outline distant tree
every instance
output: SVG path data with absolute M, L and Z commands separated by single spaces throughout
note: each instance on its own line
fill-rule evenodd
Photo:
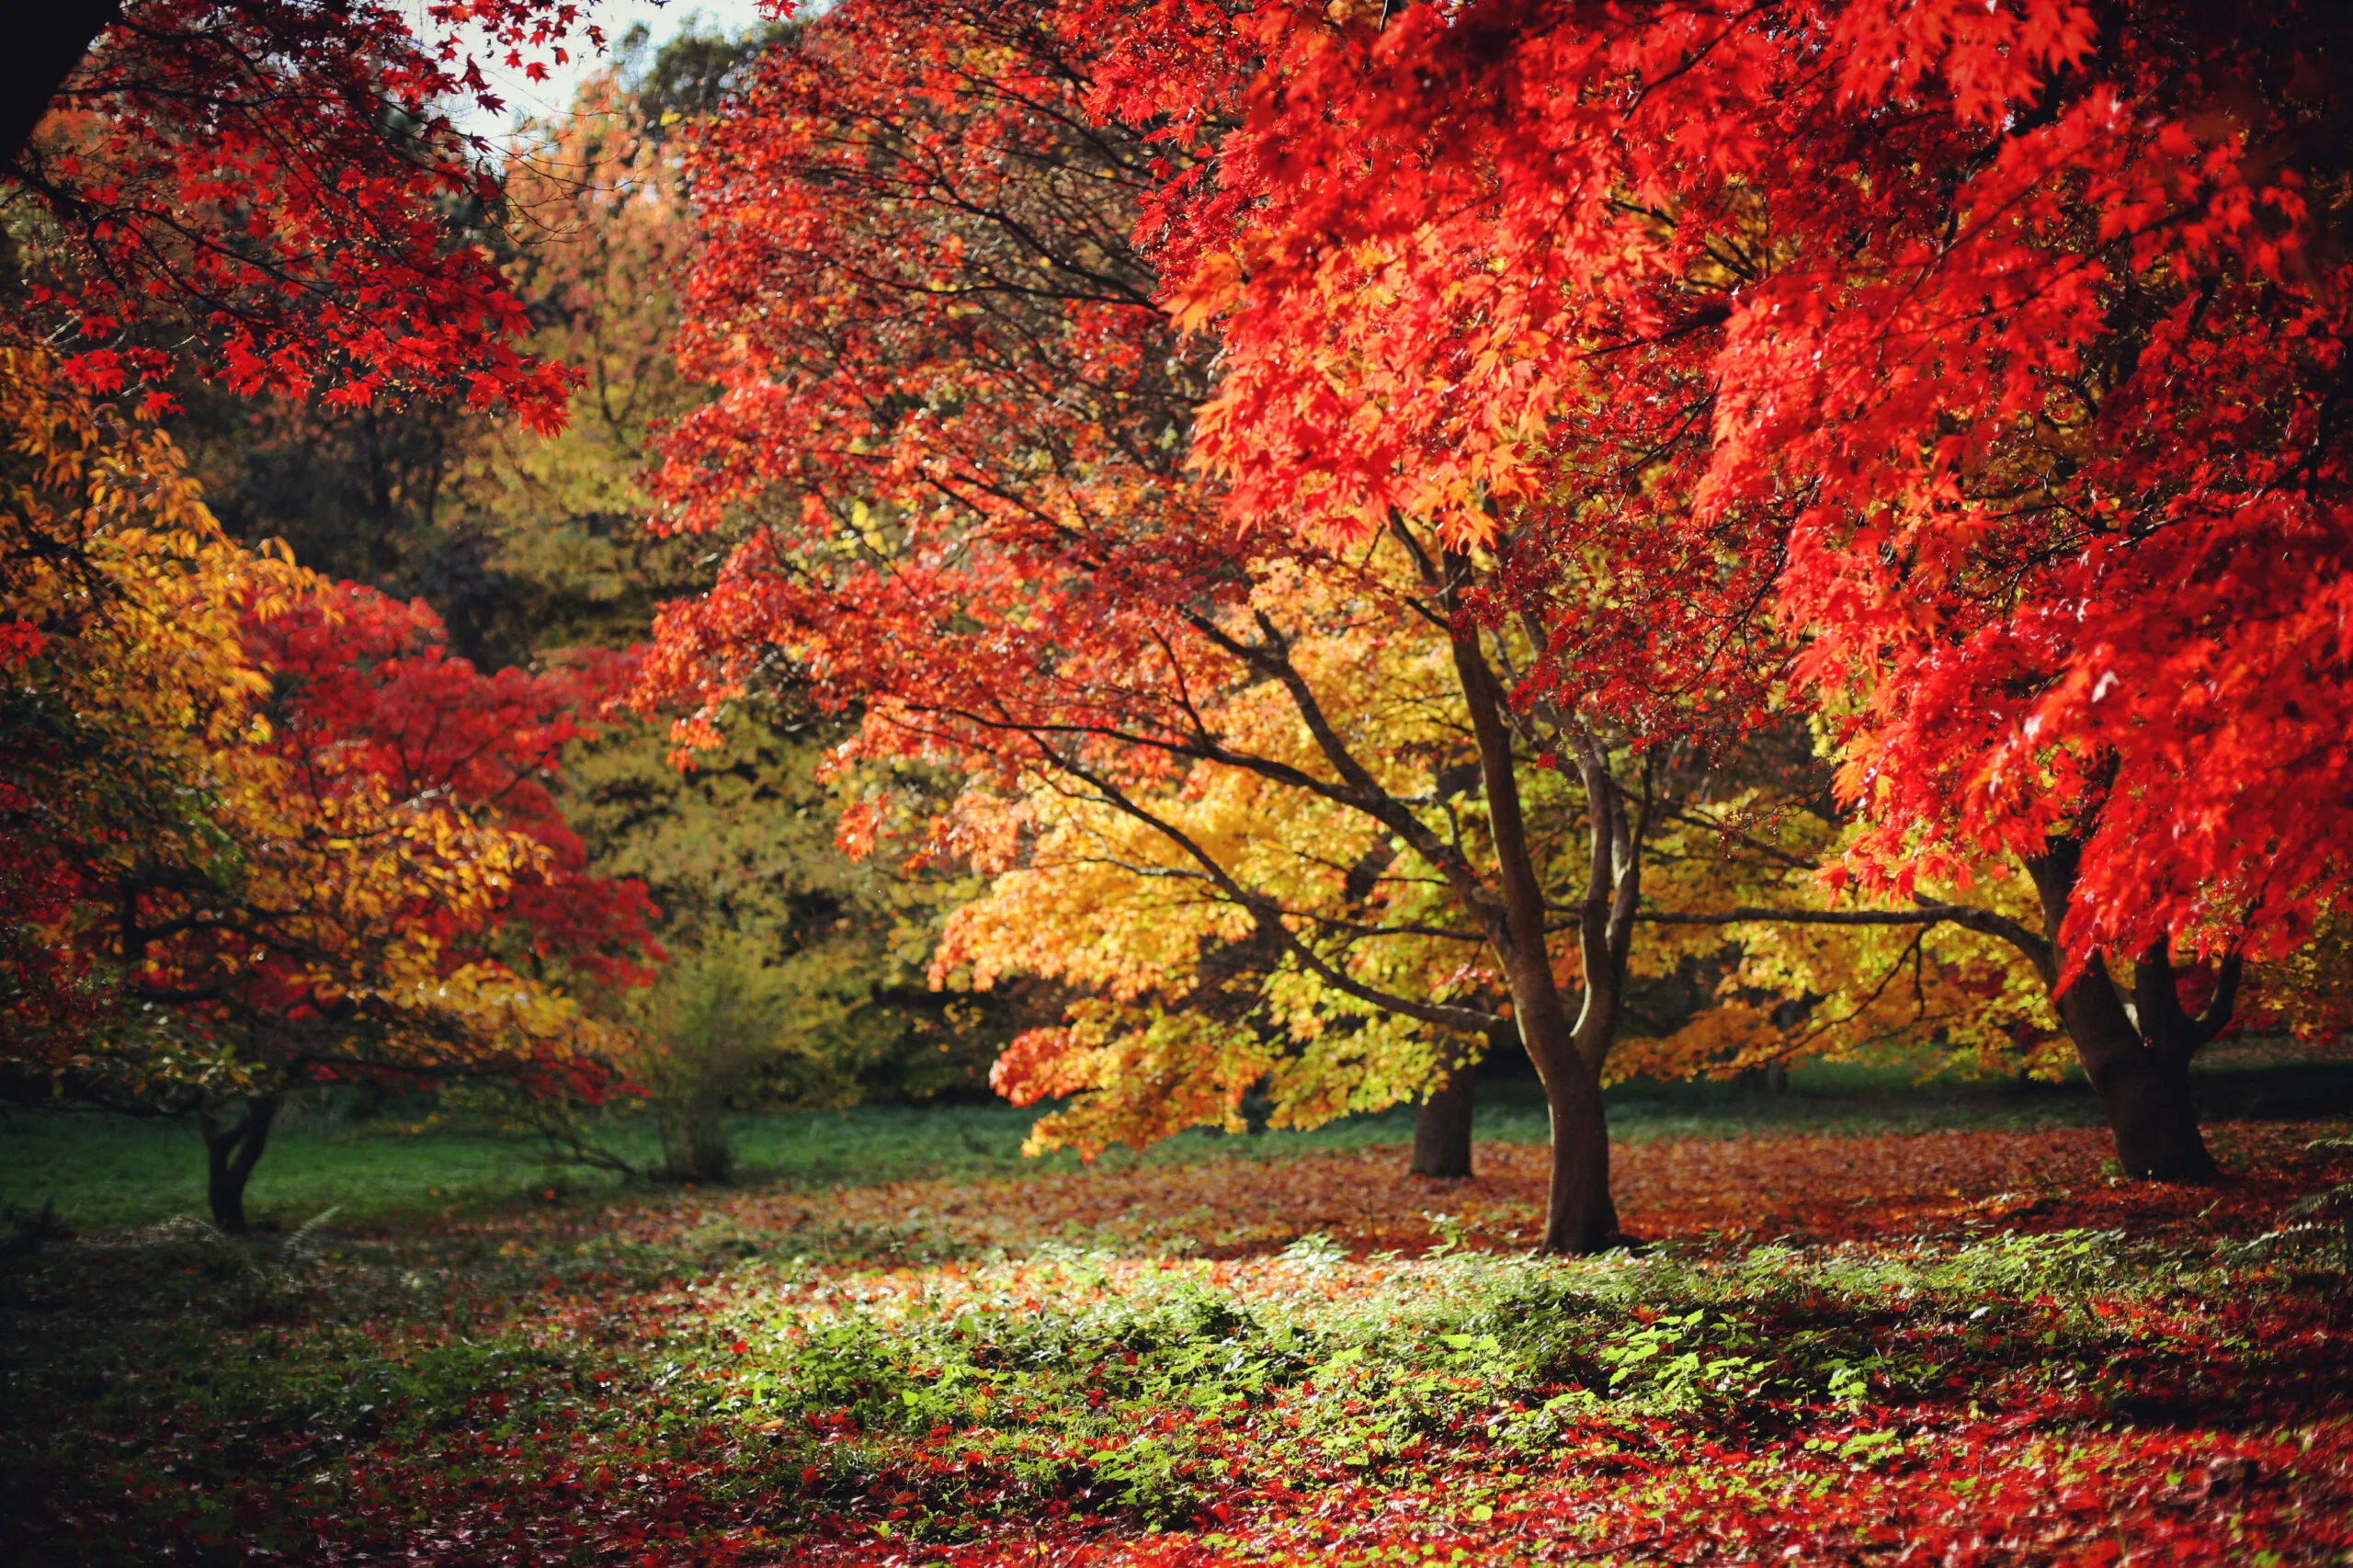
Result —
M 721 722 L 723 747 L 701 753 L 681 772 L 663 718 L 611 726 L 572 747 L 565 763 L 571 814 L 603 874 L 643 881 L 663 914 L 656 929 L 681 963 L 709 949 L 718 968 L 798 999 L 799 1017 L 729 1097 L 734 1109 L 830 1108 L 872 1100 L 916 1100 L 983 1089 L 989 1059 L 1006 1036 L 1019 998 L 939 994 L 926 986 L 926 966 L 949 911 L 976 889 L 961 869 L 887 852 L 855 859 L 835 843 L 835 821 L 859 781 L 827 778 L 828 765 L 851 731 L 790 690 L 743 701 Z
M 925 957 L 961 880 L 883 857 L 855 864 L 834 843 L 835 789 L 821 777 L 849 725 L 815 709 L 784 670 L 721 722 L 727 746 L 679 771 L 664 716 L 610 724 L 568 751 L 572 816 L 604 874 L 645 880 L 663 914 L 657 928 L 678 970 L 628 1009 L 646 1048 L 631 1059 L 660 1121 L 701 1128 L 664 1157 L 679 1170 L 711 1168 L 678 1151 L 719 1148 L 726 1113 L 975 1091 L 1006 1027 L 1004 999 L 934 994 L 923 983 Z M 467 580 L 432 565 L 462 545 L 480 566 L 474 634 L 517 659 L 581 643 L 618 647 L 641 637 L 658 603 L 703 590 L 713 575 L 707 544 L 641 530 L 654 504 L 639 483 L 660 427 L 707 402 L 709 389 L 680 375 L 670 354 L 680 314 L 672 278 L 695 236 L 684 156 L 690 131 L 740 91 L 742 74 L 777 29 L 731 38 L 689 33 L 653 51 L 641 34 L 621 40 L 611 71 L 590 76 L 568 114 L 520 134 L 505 176 L 516 241 L 508 270 L 540 325 L 534 347 L 584 370 L 572 424 L 556 437 L 517 437 L 511 427 L 477 417 L 455 465 L 443 522 L 405 536 L 424 546 L 418 592 L 436 599 Z M 688 1050 L 679 1040 L 720 1041 L 729 1031 L 678 1030 L 722 995 L 773 1003 L 720 1009 L 730 1019 L 786 1017 L 759 1049 Z

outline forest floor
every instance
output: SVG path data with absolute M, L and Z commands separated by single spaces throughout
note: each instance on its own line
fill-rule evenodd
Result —
M 2341 1563 L 2353 1561 L 2353 1296 L 2337 1233 L 2278 1228 L 2294 1200 L 2353 1175 L 2353 1162 L 2309 1144 L 2347 1125 L 2332 1115 L 2209 1123 L 2225 1176 L 2199 1188 L 2121 1183 L 2098 1128 L 1968 1116 L 1961 1126 L 1729 1121 L 1626 1139 L 1614 1151 L 1621 1219 L 1647 1245 L 1588 1261 L 1532 1260 L 1542 1151 L 1490 1139 L 1469 1182 L 1411 1180 L 1393 1144 L 1233 1140 L 1275 1153 L 1075 1170 L 881 1163 L 870 1178 L 483 1200 L 228 1241 L 185 1219 L 94 1228 L 45 1243 L 28 1226 L 0 1263 L 0 1559 L 14 1562 L 928 1563 Z

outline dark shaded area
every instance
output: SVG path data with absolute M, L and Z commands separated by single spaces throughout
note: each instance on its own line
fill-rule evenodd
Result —
M 0 66 L 0 162 L 14 163 L 58 91 L 107 27 L 120 18 L 120 0 L 44 0 L 12 16 L 14 40 Z
M 1605 1091 L 1614 1136 L 1641 1137 L 1691 1131 L 1700 1122 L 1742 1124 L 1757 1130 L 1841 1131 L 2102 1125 L 2107 1118 L 2089 1084 L 2077 1074 L 2058 1084 L 2019 1079 L 1971 1081 L 1941 1076 L 1920 1082 L 1900 1069 L 1815 1062 L 1788 1073 L 1779 1092 L 1769 1087 L 1762 1073 L 1748 1080 L 1668 1082 L 1637 1078 Z M 2353 1114 L 2353 1060 L 2249 1063 L 2223 1061 L 2192 1067 L 2190 1091 L 2201 1119 L 2317 1120 Z M 1483 1073 L 1486 1109 L 1482 1124 L 1541 1109 L 1519 1083 L 1525 1074 L 1504 1070 Z
M 2252 1067 L 2221 1066 L 2191 1072 L 2191 1094 L 2202 1117 L 2290 1120 L 2328 1118 L 2353 1112 L 2353 1062 L 2315 1062 Z
M 1457 1071 L 1443 1086 L 1429 1093 L 1416 1109 L 1409 1174 L 1419 1176 L 1446 1179 L 1468 1178 L 1473 1175 L 1473 1140 L 1477 1075 L 1470 1070 Z

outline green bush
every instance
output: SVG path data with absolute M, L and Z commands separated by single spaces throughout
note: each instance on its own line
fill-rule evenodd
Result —
M 713 1183 L 731 1176 L 736 1160 L 727 1124 L 731 1113 L 756 1108 L 823 1107 L 848 1103 L 857 1097 L 846 1048 L 854 1031 L 858 1001 L 844 993 L 841 956 L 822 946 L 772 961 L 750 937 L 725 933 L 673 960 L 650 989 L 631 998 L 630 1015 L 641 1045 L 628 1064 L 631 1078 L 647 1092 L 662 1147 L 664 1174 L 675 1179 Z

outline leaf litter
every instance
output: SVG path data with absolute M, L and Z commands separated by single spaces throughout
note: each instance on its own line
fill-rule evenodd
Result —
M 545 1207 L 404 1232 L 316 1237 L 265 1294 L 220 1244 L 164 1231 L 48 1246 L 6 1282 L 5 1542 L 17 1562 L 947 1564 L 1319 1562 L 2338 1563 L 2353 1547 L 2353 1338 L 2343 1256 L 2324 1232 L 2261 1240 L 2290 1199 L 2342 1175 L 2301 1128 L 2233 1122 L 2212 1130 L 2229 1176 L 2206 1188 L 2115 1184 L 2097 1131 L 1690 1140 L 1616 1150 L 1621 1212 L 1646 1246 L 1580 1261 L 1528 1257 L 1541 1152 L 1483 1147 L 1475 1181 L 1409 1180 L 1394 1150 L 815 1192 L 673 1190 L 600 1211 Z

